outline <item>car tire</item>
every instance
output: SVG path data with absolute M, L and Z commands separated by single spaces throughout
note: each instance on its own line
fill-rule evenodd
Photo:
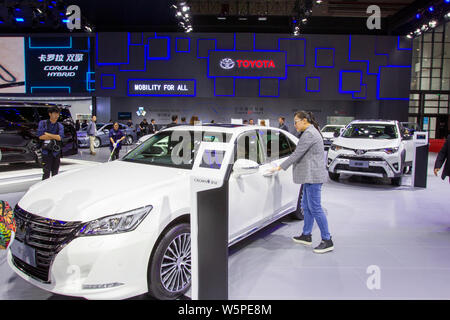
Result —
M 133 137 L 130 135 L 129 134 L 126 138 L 126 143 L 127 145 L 131 145 L 133 142 Z
M 298 200 L 297 205 L 296 211 L 295 211 L 291 213 L 291 218 L 295 219 L 296 220 L 304 220 L 304 212 L 302 207 L 301 206 L 301 201 L 303 193 L 303 184 L 300 189 L 299 194 L 300 199 Z
M 395 178 L 391 178 L 391 184 L 395 186 L 400 186 L 401 184 L 401 177 L 397 177 Z
M 174 226 L 166 232 L 164 236 L 158 242 L 152 258 L 149 264 L 148 275 L 148 281 L 149 295 L 160 300 L 174 300 L 187 292 L 191 284 L 191 266 L 190 225 L 187 223 L 182 223 Z M 175 281 L 177 276 L 180 276 L 181 284 Z M 179 248 L 178 252 L 175 248 Z
M 101 146 L 101 142 L 99 138 L 97 136 L 94 140 L 94 148 L 99 148 Z
M 340 174 L 336 173 L 329 172 L 329 178 L 334 181 L 338 181 L 340 176 Z

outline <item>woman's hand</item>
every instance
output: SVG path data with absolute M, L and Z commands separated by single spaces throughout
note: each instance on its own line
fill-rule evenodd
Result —
M 269 169 L 269 172 L 272 173 L 279 171 L 282 169 L 280 166 L 279 166 Z
M 434 171 L 435 176 L 437 176 L 440 169 L 439 168 L 435 168 Z

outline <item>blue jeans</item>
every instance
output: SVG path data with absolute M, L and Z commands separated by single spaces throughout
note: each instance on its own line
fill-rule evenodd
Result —
M 326 240 L 330 240 L 331 238 L 328 228 L 328 224 L 327 219 L 321 205 L 321 192 L 322 184 L 303 184 L 303 195 L 301 204 L 304 211 L 304 222 L 303 235 L 311 235 L 313 226 L 315 220 L 319 227 L 321 234 L 322 239 Z

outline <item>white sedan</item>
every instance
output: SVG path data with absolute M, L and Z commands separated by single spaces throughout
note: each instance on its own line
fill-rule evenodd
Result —
M 290 133 L 274 128 L 234 125 L 208 125 L 204 126 L 178 126 L 158 132 L 119 160 L 61 174 L 33 185 L 16 206 L 17 232 L 8 254 L 8 263 L 18 275 L 40 288 L 59 294 L 96 299 L 121 299 L 147 293 L 159 299 L 174 299 L 186 292 L 190 285 L 190 174 L 200 142 L 226 142 L 235 145 L 235 172 L 231 174 L 229 185 L 229 246 L 287 214 L 301 215 L 297 203 L 300 186 L 293 183 L 292 171 L 281 171 L 274 175 L 267 175 L 268 168 L 279 164 L 294 151 L 298 139 Z M 248 163 L 259 168 L 256 173 L 240 175 L 236 166 L 240 163 Z M 174 150 L 191 150 L 190 155 L 176 153 Z M 178 148 L 180 144 L 188 143 L 191 149 Z M 180 134 L 187 135 L 192 139 L 179 140 Z M 240 159 L 248 159 L 251 161 L 236 161 Z

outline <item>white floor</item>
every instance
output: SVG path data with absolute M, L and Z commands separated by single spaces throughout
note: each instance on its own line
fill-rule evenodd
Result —
M 450 299 L 450 189 L 450 183 L 432 175 L 432 168 L 436 155 L 431 153 L 429 164 L 428 189 L 414 189 L 407 186 L 393 187 L 386 181 L 376 179 L 344 178 L 337 182 L 330 181 L 323 186 L 322 201 L 328 217 L 330 228 L 336 251 L 322 255 L 314 254 L 310 248 L 294 243 L 290 238 L 300 233 L 304 223 L 286 218 L 273 224 L 257 234 L 230 249 L 229 266 L 229 299 Z M 0 253 L 0 299 L 59 299 L 64 297 L 52 295 L 30 285 L 14 274 L 5 261 L 5 251 Z M 24 192 L 0 194 L 0 199 L 6 200 L 13 206 Z M 316 225 L 313 232 L 313 246 L 320 242 L 320 232 Z

